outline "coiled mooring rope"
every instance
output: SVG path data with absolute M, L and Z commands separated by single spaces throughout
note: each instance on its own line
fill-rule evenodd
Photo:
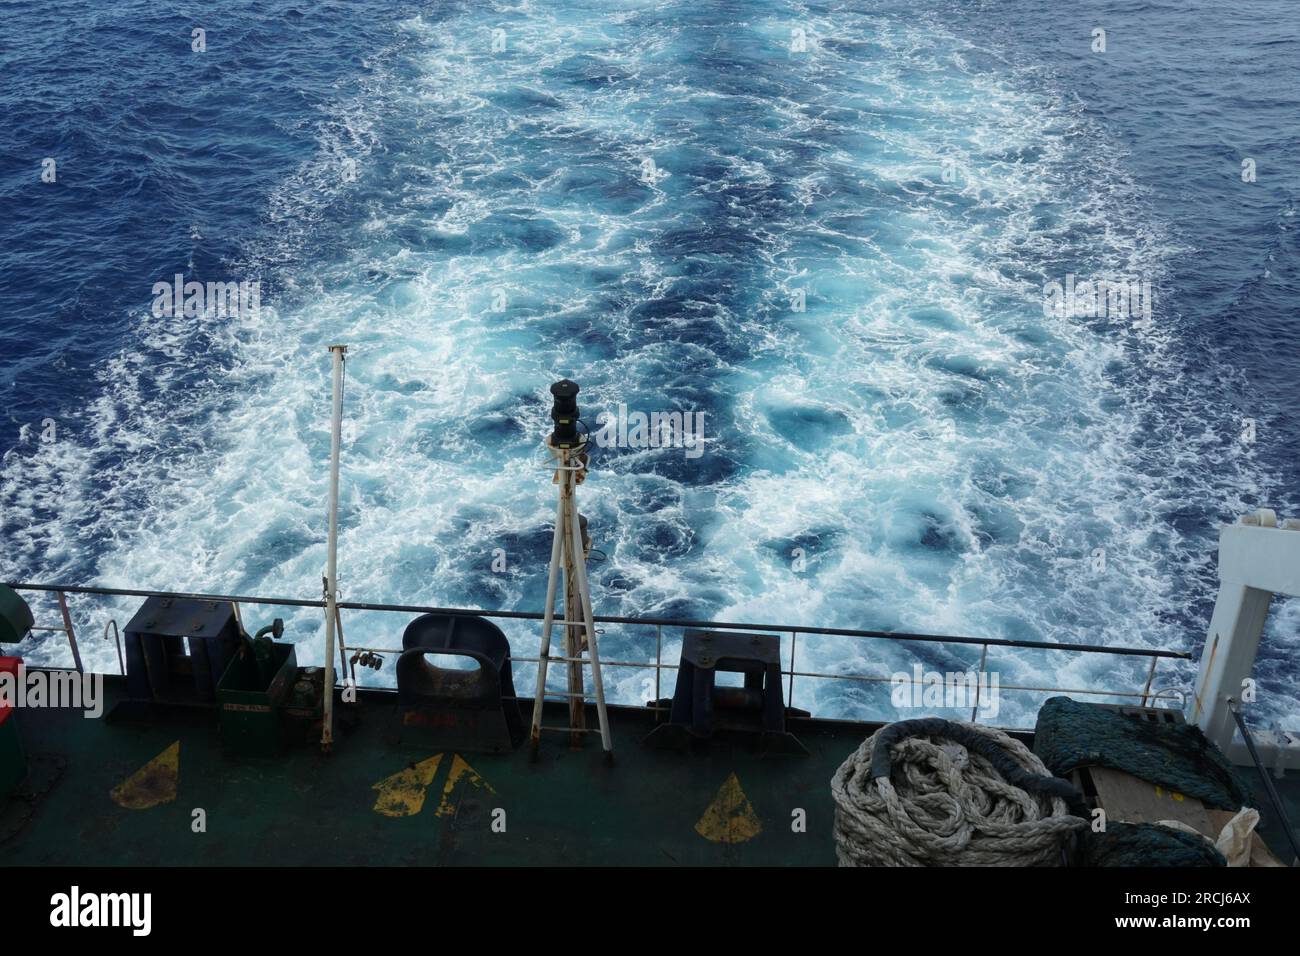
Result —
M 868 738 L 838 769 L 831 781 L 836 807 L 834 831 L 838 861 L 843 866 L 1061 866 L 1063 846 L 1072 834 L 1088 825 L 1087 820 L 1070 812 L 1082 813 L 1082 797 L 1067 781 L 1053 777 L 1031 750 L 1002 731 L 980 725 L 929 718 L 889 724 Z

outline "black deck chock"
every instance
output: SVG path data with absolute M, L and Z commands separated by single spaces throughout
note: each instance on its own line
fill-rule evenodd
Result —
M 228 665 L 239 649 L 241 629 L 231 603 L 211 600 L 150 596 L 124 629 L 124 639 L 130 707 L 124 709 L 123 716 L 146 718 L 152 714 L 154 704 L 217 707 L 216 689 Z
M 700 740 L 709 740 L 720 730 L 730 737 L 746 737 L 767 753 L 805 755 L 808 749 L 786 728 L 787 715 L 807 716 L 807 712 L 787 709 L 781 695 L 780 638 L 770 635 L 694 630 L 685 631 L 677 679 L 668 722 L 657 727 L 642 741 L 649 748 L 683 749 Z M 718 686 L 715 680 L 717 672 L 744 674 L 743 687 Z
M 398 736 L 399 743 L 406 730 L 420 729 L 421 739 L 445 748 L 482 752 L 510 752 L 524 740 L 525 731 L 514 692 L 509 641 L 496 625 L 481 617 L 426 614 L 411 622 L 403 636 L 403 652 L 396 663 Z M 439 655 L 467 658 L 478 665 L 468 670 L 439 667 L 434 663 Z

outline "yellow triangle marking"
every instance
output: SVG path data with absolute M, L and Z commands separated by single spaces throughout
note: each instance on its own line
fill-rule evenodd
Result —
M 403 817 L 417 814 L 423 809 L 427 788 L 433 783 L 443 754 L 438 754 L 415 764 L 372 785 L 372 789 L 380 792 L 372 808 L 374 812 L 391 817 Z
M 455 754 L 447 782 L 444 788 L 440 804 L 436 812 L 439 817 L 455 813 L 456 807 L 451 803 L 450 798 L 457 785 L 463 780 L 477 788 L 485 789 L 490 793 L 496 792 L 460 755 Z
M 114 803 L 126 809 L 142 810 L 173 801 L 176 797 L 179 774 L 179 762 L 180 742 L 179 739 L 109 792 Z
M 706 839 L 718 843 L 739 843 L 748 841 L 762 832 L 761 822 L 744 792 L 736 775 L 731 773 L 694 827 L 696 832 Z

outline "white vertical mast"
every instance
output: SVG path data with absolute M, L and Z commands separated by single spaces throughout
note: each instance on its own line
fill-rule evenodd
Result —
M 333 744 L 334 660 L 336 641 L 337 557 L 339 479 L 344 365 L 347 346 L 335 344 L 328 347 L 332 357 L 332 404 L 327 565 L 324 583 L 324 594 L 326 605 L 326 637 L 322 735 L 321 740 L 322 750 L 329 750 Z

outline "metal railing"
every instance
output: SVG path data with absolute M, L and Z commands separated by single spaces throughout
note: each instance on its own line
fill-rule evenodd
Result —
M 1269 770 L 1264 764 L 1256 746 L 1253 735 L 1240 710 L 1238 700 L 1229 700 L 1229 710 L 1241 733 L 1251 759 L 1264 786 L 1268 797 L 1282 829 L 1295 855 L 1291 867 L 1300 866 L 1300 839 L 1292 826 L 1284 803 L 1279 795 Z
M 898 641 L 906 643 L 967 645 L 981 648 L 977 678 L 987 674 L 989 648 L 1037 649 L 1061 653 L 1148 657 L 1151 662 L 1142 691 L 999 684 L 999 690 L 1072 694 L 1132 699 L 1147 707 L 1149 702 L 1176 697 L 1181 707 L 1186 695 L 1180 689 L 1152 690 L 1157 667 L 1162 659 L 1191 661 L 1191 653 L 1175 650 L 1048 642 L 878 630 L 603 615 L 594 615 L 595 623 L 655 627 L 655 660 L 601 660 L 603 667 L 650 669 L 655 671 L 655 701 L 663 700 L 662 671 L 679 669 L 677 664 L 663 662 L 663 628 L 752 631 L 790 636 L 789 666 L 780 670 L 786 681 L 785 696 L 787 706 L 793 706 L 795 678 L 865 683 L 895 683 L 897 675 L 835 673 L 796 669 L 799 638 L 828 637 Z M 300 599 L 20 582 L 6 582 L 13 590 L 53 593 L 57 598 L 64 620 L 64 627 L 35 627 L 31 630 L 66 631 L 78 671 L 83 667 L 67 602 L 68 594 L 110 597 L 170 598 L 232 604 L 238 616 L 240 605 L 326 609 L 325 599 Z M 542 621 L 541 611 L 509 611 L 352 601 L 335 602 L 343 674 L 348 674 L 347 651 L 399 655 L 403 649 L 347 645 L 342 640 L 341 614 L 342 610 L 483 617 L 488 619 Z M 976 680 L 972 722 L 978 718 L 981 681 Z M 511 654 L 512 662 L 536 664 L 539 658 Z M 105 624 L 105 639 L 111 630 L 117 631 L 116 620 Z M 117 654 L 121 668 L 120 637 Z M 355 666 L 351 672 L 355 684 Z

